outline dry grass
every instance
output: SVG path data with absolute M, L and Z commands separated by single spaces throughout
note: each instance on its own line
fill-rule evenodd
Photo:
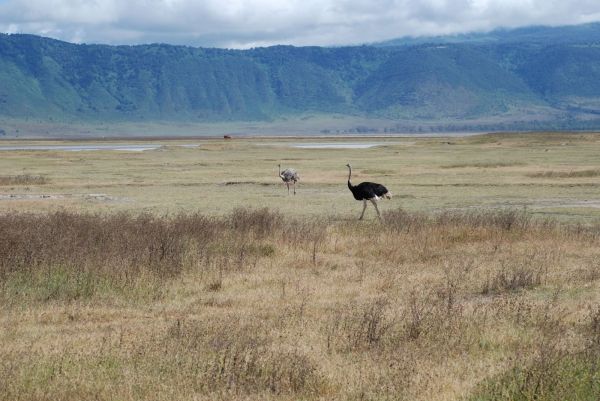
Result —
M 599 349 L 600 228 L 568 225 L 534 219 L 524 212 L 511 210 L 461 212 L 415 213 L 399 209 L 386 212 L 385 224 L 321 218 L 293 218 L 265 209 L 238 209 L 222 217 L 191 214 L 159 216 L 125 213 L 105 215 L 71 213 L 37 214 L 18 213 L 0 216 L 0 320 L 0 376 L 4 384 L 1 400 L 139 399 L 206 400 L 403 400 L 504 399 L 501 394 L 514 394 L 508 399 L 552 400 L 567 394 L 599 396 L 597 361 Z M 574 383 L 572 371 L 583 372 Z
M 44 185 L 49 183 L 50 181 L 47 177 L 40 175 L 35 175 L 23 174 L 21 175 L 4 175 L 0 176 L 0 186 L 21 185 Z
M 241 207 L 279 209 L 283 214 L 299 217 L 319 217 L 331 215 L 341 218 L 358 217 L 361 205 L 352 198 L 346 187 L 347 171 L 345 166 L 349 161 L 355 168 L 354 182 L 369 181 L 382 183 L 396 196 L 381 209 L 403 208 L 411 212 L 420 211 L 430 213 L 447 209 L 518 207 L 526 206 L 530 213 L 574 221 L 600 216 L 595 194 L 595 177 L 540 179 L 529 175 L 547 171 L 562 172 L 596 170 L 600 143 L 599 134 L 513 134 L 453 138 L 449 147 L 447 138 L 397 138 L 335 139 L 340 142 L 378 142 L 385 145 L 368 149 L 301 149 L 290 146 L 305 141 L 333 141 L 329 139 L 274 139 L 238 138 L 234 141 L 212 140 L 148 141 L 153 145 L 165 145 L 160 150 L 128 153 L 105 151 L 87 152 L 45 151 L 5 152 L 0 160 L 0 172 L 11 176 L 28 175 L 47 177 L 48 182 L 42 186 L 0 186 L 0 213 L 11 213 L 15 211 L 52 212 L 63 210 L 105 213 L 146 211 L 158 215 L 196 212 L 224 216 Z M 295 196 L 289 196 L 276 172 L 278 163 L 298 169 L 302 177 Z M 185 148 L 177 145 L 197 143 L 198 148 Z M 43 144 L 68 145 L 78 142 L 56 142 Z
M 588 169 L 584 170 L 557 171 L 550 171 L 537 172 L 526 175 L 529 177 L 536 178 L 581 178 L 596 177 L 600 176 L 600 169 Z
M 0 216 L 0 277 L 7 285 L 6 302 L 19 303 L 22 296 L 31 296 L 38 300 L 58 299 L 67 301 L 90 297 L 103 290 L 117 290 L 127 293 L 127 288 L 150 278 L 154 284 L 179 276 L 187 268 L 193 267 L 208 271 L 217 268 L 221 271 L 244 268 L 247 264 L 256 263 L 256 258 L 273 255 L 274 249 L 270 243 L 263 240 L 268 233 L 285 232 L 287 238 L 294 239 L 298 229 L 283 230 L 282 216 L 264 209 L 253 211 L 238 208 L 226 220 L 196 214 L 159 217 L 147 214 L 133 215 L 122 213 L 111 215 L 90 215 L 59 212 L 47 215 L 17 214 Z M 20 285 L 27 287 L 26 292 Z
M 526 163 L 515 161 L 516 162 L 486 161 L 481 161 L 483 162 L 478 162 L 458 163 L 441 166 L 441 167 L 446 169 L 465 168 L 492 168 L 509 167 L 513 167 L 524 166 Z
M 49 177 L 42 188 L 31 183 L 3 185 L 0 204 L 0 400 L 142 399 L 147 400 L 529 400 L 600 399 L 598 364 L 600 352 L 600 228 L 598 224 L 597 187 L 594 175 L 566 181 L 559 175 L 540 180 L 536 172 L 596 171 L 600 137 L 594 134 L 514 134 L 451 139 L 411 139 L 411 145 L 390 143 L 378 148 L 356 150 L 292 149 L 282 140 L 203 141 L 197 149 L 169 146 L 158 151 L 124 154 L 113 152 L 18 152 L 2 155 L 0 168 L 5 174 Z M 364 222 L 357 221 L 361 206 L 346 189 L 347 162 L 357 167 L 355 181 L 382 182 L 397 196 L 381 205 L 386 222 L 378 223 L 370 206 Z M 296 196 L 288 196 L 277 175 L 278 162 L 300 169 L 303 179 Z

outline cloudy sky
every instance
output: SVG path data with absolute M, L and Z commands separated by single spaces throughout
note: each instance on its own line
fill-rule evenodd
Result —
M 236 48 L 244 48 L 277 44 L 310 45 L 341 45 L 369 43 L 404 36 L 434 35 L 489 30 L 499 27 L 515 27 L 531 25 L 564 25 L 600 21 L 600 1 L 596 0 L 0 0 L 0 31 L 7 33 L 31 33 L 78 43 L 134 44 L 159 42 L 164 43 Z

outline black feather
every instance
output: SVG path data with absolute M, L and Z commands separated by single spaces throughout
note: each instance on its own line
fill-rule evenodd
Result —
M 353 195 L 356 200 L 366 200 L 371 199 L 376 197 L 382 197 L 388 193 L 387 188 L 381 184 L 370 182 L 363 182 L 353 187 L 351 183 L 352 182 L 348 181 L 348 187 L 351 191 Z
M 363 182 L 355 186 L 354 187 L 351 183 L 352 170 L 350 164 L 346 164 L 349 170 L 347 184 L 355 199 L 364 201 L 362 213 L 358 220 L 362 220 L 367 204 L 366 200 L 371 200 L 376 210 L 378 218 L 382 220 L 376 201 L 383 197 L 390 199 L 391 195 L 385 186 L 377 183 L 369 182 Z

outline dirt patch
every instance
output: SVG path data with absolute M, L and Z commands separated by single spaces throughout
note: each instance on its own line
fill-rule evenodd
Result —
M 543 207 L 541 208 L 550 207 L 554 207 L 577 208 L 579 207 L 584 208 L 596 208 L 600 209 L 600 199 L 596 199 L 592 200 L 567 200 L 543 201 L 538 204 L 533 204 L 537 207 Z

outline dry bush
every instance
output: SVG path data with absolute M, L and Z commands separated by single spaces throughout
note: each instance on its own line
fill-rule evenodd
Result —
M 582 245 L 590 246 L 600 239 L 600 225 L 597 223 L 587 224 L 583 224 L 579 223 L 577 224 L 573 224 L 566 226 L 561 227 L 562 231 L 563 231 L 562 236 L 566 238 L 571 237 L 580 241 Z
M 531 223 L 531 217 L 526 212 L 512 209 L 502 209 L 500 210 L 483 210 L 463 212 L 444 212 L 436 217 L 436 224 L 439 226 L 446 226 L 450 225 L 477 228 L 498 228 L 506 231 L 527 229 Z
M 160 297 L 161 291 L 155 286 L 177 276 L 187 270 L 193 270 L 209 282 L 205 286 L 211 291 L 218 291 L 223 286 L 223 274 L 256 266 L 260 259 L 274 257 L 280 247 L 292 246 L 296 252 L 303 251 L 311 258 L 313 266 L 317 264 L 317 253 L 322 247 L 328 225 L 325 221 L 315 220 L 305 221 L 285 220 L 281 214 L 264 209 L 257 210 L 237 209 L 228 216 L 219 218 L 195 214 L 183 214 L 172 216 L 120 213 L 109 215 L 99 215 L 59 212 L 44 215 L 21 213 L 0 216 L 0 284 L 5 282 L 4 293 L 40 300 L 72 300 L 89 298 L 100 293 L 125 294 L 128 287 L 134 287 L 143 282 L 147 287 L 143 299 Z M 145 291 L 140 287 L 133 294 Z
M 201 383 L 201 392 L 208 393 L 228 392 L 237 393 L 255 393 L 268 392 L 276 394 L 290 393 L 295 394 L 316 392 L 322 384 L 316 365 L 308 356 L 296 349 L 289 349 L 276 345 L 268 327 L 256 321 L 248 321 L 242 315 L 208 321 L 177 322 L 168 328 L 166 337 L 171 360 L 183 359 L 183 368 L 189 368 L 188 363 L 193 365 Z
M 399 234 L 404 233 L 418 234 L 420 231 L 429 230 L 430 236 L 435 237 L 440 236 L 440 230 L 460 229 L 465 230 L 485 229 L 490 230 L 498 229 L 506 231 L 512 231 L 525 230 L 532 227 L 532 221 L 530 215 L 523 211 L 511 209 L 489 210 L 457 211 L 447 211 L 436 215 L 428 216 L 417 212 L 410 213 L 400 208 L 385 213 L 385 224 L 391 233 Z M 543 221 L 538 221 L 536 225 L 547 224 Z
M 152 286 L 179 275 L 186 269 L 195 269 L 204 272 L 239 270 L 257 263 L 258 259 L 275 255 L 275 247 L 272 243 L 256 240 L 255 235 L 265 236 L 278 227 L 280 216 L 261 209 L 257 211 L 234 212 L 232 216 L 219 219 L 196 214 L 159 217 L 147 214 L 132 215 L 124 213 L 109 215 L 96 215 L 61 212 L 46 215 L 14 214 L 0 216 L 0 283 L 8 282 L 4 289 L 12 294 L 21 292 L 23 296 L 36 291 L 46 293 L 35 295 L 35 299 L 75 299 L 86 298 L 111 286 L 110 292 L 121 292 L 128 286 L 136 286 L 141 280 Z M 241 226 L 229 226 L 228 221 L 241 222 Z M 60 289 L 56 294 L 52 288 Z M 19 287 L 28 289 L 20 292 Z
M 545 260 L 536 258 L 535 256 L 530 256 L 529 259 L 504 259 L 500 261 L 500 266 L 489 275 L 482 286 L 481 293 L 485 295 L 534 288 L 544 283 L 547 277 L 548 271 L 548 266 L 536 262 L 544 262 Z
M 411 291 L 405 303 L 399 312 L 401 324 L 399 330 L 401 341 L 419 341 L 427 343 L 444 344 L 445 347 L 456 347 L 460 343 L 468 340 L 464 335 L 466 321 L 462 306 L 456 300 L 455 287 L 448 287 L 444 286 L 430 291 Z
M 282 227 L 283 223 L 283 217 L 280 213 L 271 211 L 267 208 L 264 208 L 256 210 L 244 208 L 236 208 L 231 214 L 229 218 L 230 224 L 234 231 L 245 233 L 253 232 L 258 238 L 261 238 L 271 234 Z
M 426 332 L 428 328 L 427 327 L 433 315 L 434 306 L 432 305 L 422 298 L 418 298 L 415 292 L 411 292 L 407 306 L 403 312 L 404 319 L 402 320 L 406 337 L 411 340 L 415 340 L 419 338 L 425 330 Z
M 455 288 L 443 286 L 431 291 L 411 291 L 403 302 L 395 303 L 393 310 L 389 300 L 381 297 L 373 300 L 360 303 L 355 302 L 332 308 L 323 329 L 328 350 L 342 352 L 376 350 L 390 352 L 403 348 L 408 343 L 418 341 L 424 343 L 456 347 L 459 343 L 469 341 L 467 338 L 461 338 L 461 332 L 465 330 L 466 319 L 462 307 L 455 299 Z
M 582 333 L 585 345 L 585 352 L 588 357 L 597 358 L 600 364 L 600 305 L 596 304 L 594 305 L 589 305 L 587 312 L 584 317 L 582 327 Z
M 252 256 L 272 256 L 275 250 L 272 244 L 257 242 L 248 232 L 258 233 L 262 237 L 266 236 L 279 225 L 280 216 L 262 211 L 254 213 L 238 210 L 226 219 L 237 222 L 230 228 L 223 219 L 212 218 L 196 214 L 171 217 L 158 217 L 147 214 L 133 215 L 123 213 L 112 215 L 95 215 L 60 212 L 48 215 L 18 214 L 0 216 L 0 277 L 12 271 L 34 269 L 44 266 L 101 266 L 118 274 L 136 273 L 136 269 L 147 269 L 165 278 L 179 274 L 190 260 L 190 252 L 196 261 L 210 261 L 211 257 L 225 256 L 229 258 Z
M 395 233 L 410 233 L 421 229 L 430 222 L 426 215 L 419 213 L 410 213 L 401 208 L 384 212 L 384 221 L 387 229 Z
M 0 186 L 17 185 L 44 185 L 49 183 L 50 181 L 47 177 L 40 175 L 33 175 L 25 174 L 23 175 L 16 175 L 0 176 Z
M 177 224 L 179 220 L 163 219 L 144 214 L 136 216 L 121 214 L 107 216 L 74 214 L 62 212 L 46 215 L 20 214 L 0 217 L 0 278 L 13 271 L 34 270 L 38 268 L 53 266 L 62 266 L 67 269 L 82 269 L 88 266 L 102 267 L 115 275 L 134 273 L 140 268 L 148 269 L 160 276 L 165 277 L 176 275 L 182 268 L 185 243 L 187 233 Z
M 328 350 L 335 349 L 339 351 L 354 351 L 373 348 L 379 346 L 392 327 L 393 323 L 386 315 L 386 311 L 388 303 L 385 299 L 381 298 L 360 304 L 354 303 L 336 307 L 331 313 L 325 327 L 325 331 L 327 346 Z
M 304 221 L 284 220 L 281 214 L 264 209 L 257 210 L 237 209 L 231 215 L 218 219 L 197 214 L 160 217 L 147 214 L 133 215 L 122 213 L 111 215 L 96 215 L 59 212 L 47 215 L 17 214 L 0 216 L 0 279 L 12 271 L 22 271 L 47 266 L 61 266 L 67 269 L 100 266 L 114 274 L 125 275 L 144 269 L 166 278 L 178 275 L 187 264 L 210 264 L 216 257 L 225 263 L 246 264 L 255 257 L 268 257 L 275 254 L 277 244 L 303 247 L 313 255 L 323 242 L 332 223 L 321 220 Z M 419 214 L 411 214 L 399 209 L 388 213 L 387 226 L 392 236 L 405 234 L 405 231 L 424 232 L 429 236 L 436 237 L 436 231 L 448 227 L 490 227 L 505 230 L 526 229 L 531 222 L 524 213 L 511 211 L 460 213 L 445 213 L 432 219 Z M 352 223 L 351 231 L 356 230 L 356 223 Z M 365 228 L 376 232 L 383 233 L 375 228 Z
M 525 211 L 507 210 L 496 210 L 450 211 L 428 215 L 408 212 L 402 209 L 397 209 L 386 213 L 385 227 L 372 226 L 359 228 L 364 239 L 359 248 L 366 250 L 379 259 L 402 265 L 411 262 L 432 264 L 444 261 L 444 256 L 459 248 L 468 244 L 494 243 L 498 246 L 519 238 L 526 240 L 532 237 L 544 238 L 555 234 L 556 225 L 543 220 L 532 220 Z

